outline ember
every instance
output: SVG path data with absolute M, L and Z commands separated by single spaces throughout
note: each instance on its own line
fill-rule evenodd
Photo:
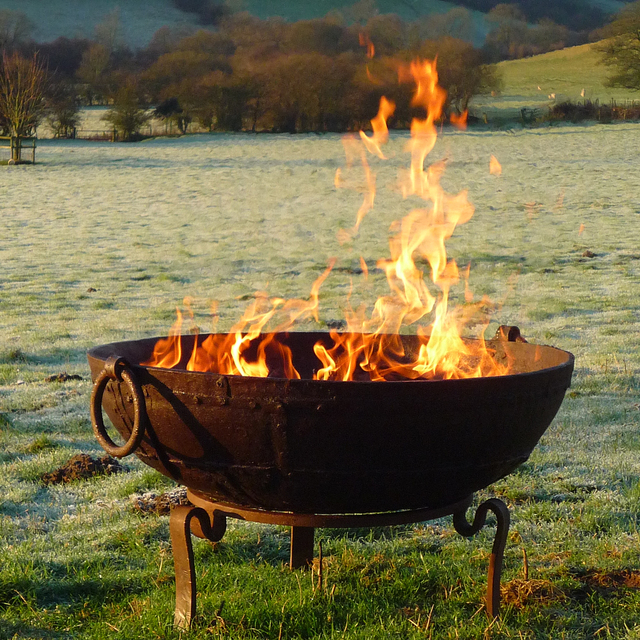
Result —
M 511 372 L 510 360 L 497 361 L 495 351 L 482 340 L 471 342 L 460 337 L 468 325 L 487 325 L 492 304 L 486 298 L 475 304 L 466 287 L 467 305 L 449 310 L 449 292 L 462 278 L 455 261 L 447 259 L 445 243 L 458 225 L 469 221 L 475 211 L 464 191 L 456 195 L 447 194 L 439 184 L 445 168 L 444 162 L 433 163 L 425 172 L 424 165 L 437 140 L 436 124 L 441 117 L 446 93 L 439 85 L 435 61 L 415 61 L 398 72 L 401 81 L 413 80 L 416 87 L 412 104 L 424 110 L 426 118 L 414 118 L 407 150 L 411 153 L 411 166 L 400 186 L 404 197 L 417 196 L 426 202 L 425 208 L 414 209 L 401 221 L 398 233 L 390 239 L 390 258 L 379 260 L 377 266 L 386 273 L 390 293 L 378 298 L 372 310 L 347 308 L 345 332 L 331 331 L 329 341 L 319 341 L 311 348 L 317 359 L 313 379 L 344 381 L 366 379 L 374 381 L 405 379 L 451 379 L 505 375 Z M 318 291 L 335 263 L 335 259 L 314 283 L 308 300 L 285 300 L 260 293 L 228 334 L 213 334 L 193 342 L 186 370 L 255 377 L 281 377 L 297 380 L 301 375 L 294 365 L 291 350 L 276 337 L 294 328 L 297 321 L 312 317 L 318 322 Z M 366 181 L 365 195 L 353 228 L 339 231 L 340 242 L 352 241 L 365 217 L 375 204 L 375 176 L 367 160 L 367 153 L 385 158 L 381 148 L 388 140 L 387 120 L 394 113 L 395 105 L 383 97 L 376 117 L 371 122 L 373 135 L 345 136 L 344 141 L 348 167 L 360 158 Z M 182 336 L 183 315 L 178 309 L 178 318 L 168 338 L 159 340 L 152 355 L 143 365 L 173 369 L 183 362 L 184 340 Z M 408 354 L 398 336 L 405 326 L 415 325 L 420 347 Z M 419 261 L 426 261 L 430 268 L 431 286 L 424 280 Z M 344 185 L 339 169 L 334 180 L 337 187 Z M 460 115 L 456 123 L 462 126 L 464 118 Z

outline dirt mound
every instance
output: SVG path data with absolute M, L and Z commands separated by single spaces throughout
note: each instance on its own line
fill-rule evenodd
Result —
M 51 472 L 42 475 L 41 479 L 44 485 L 66 483 L 80 479 L 85 479 L 101 475 L 108 475 L 125 471 L 125 468 L 115 459 L 107 455 L 98 458 L 85 454 L 78 454 L 72 458 L 61 467 Z
M 640 571 L 628 569 L 623 569 L 619 570 L 591 570 L 587 571 L 581 575 L 576 576 L 587 588 L 597 591 L 603 594 L 621 589 L 640 589 Z
M 145 514 L 149 514 L 164 515 L 169 513 L 172 507 L 184 505 L 191 505 L 187 498 L 187 490 L 183 487 L 177 487 L 170 491 L 159 494 L 155 492 L 150 492 L 130 496 L 131 505 L 133 510 Z
M 517 610 L 529 605 L 534 605 L 543 606 L 551 603 L 560 601 L 566 598 L 565 594 L 549 580 L 535 579 L 518 579 L 520 578 L 509 581 L 501 586 L 501 594 L 502 602 L 506 605 L 513 605 Z
M 57 382 L 62 383 L 75 380 L 82 380 L 83 378 L 76 374 L 67 374 L 65 371 L 60 373 L 48 376 L 43 380 L 48 383 Z

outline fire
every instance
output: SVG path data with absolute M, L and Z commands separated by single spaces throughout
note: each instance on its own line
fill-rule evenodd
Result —
M 457 226 L 470 220 L 475 210 L 464 191 L 454 195 L 446 193 L 441 184 L 446 161 L 435 162 L 425 169 L 425 160 L 436 144 L 438 128 L 447 94 L 439 85 L 435 61 L 415 61 L 399 70 L 400 81 L 411 79 L 416 88 L 411 104 L 424 111 L 424 118 L 414 118 L 411 124 L 411 137 L 406 147 L 411 156 L 410 168 L 399 186 L 404 198 L 417 197 L 424 202 L 402 219 L 390 241 L 390 257 L 376 263 L 386 276 L 389 292 L 379 297 L 369 312 L 364 304 L 353 310 L 347 300 L 346 320 L 347 331 L 330 331 L 330 341 L 318 341 L 312 349 L 318 362 L 313 379 L 346 381 L 477 377 L 508 374 L 508 366 L 497 362 L 490 347 L 482 340 L 470 342 L 461 338 L 461 331 L 468 325 L 486 324 L 491 303 L 485 299 L 475 304 L 468 285 L 469 269 L 461 274 L 455 261 L 447 257 L 445 241 L 452 236 Z M 178 309 L 178 319 L 167 338 L 158 341 L 152 358 L 144 365 L 170 368 L 180 365 L 188 357 L 186 368 L 191 371 L 210 371 L 231 375 L 300 378 L 291 350 L 279 340 L 277 334 L 289 331 L 299 320 L 312 317 L 318 322 L 319 290 L 336 263 L 333 259 L 322 275 L 314 282 L 308 300 L 283 300 L 260 292 L 228 334 L 212 333 L 202 340 L 196 335 L 191 353 L 184 355 L 180 336 L 184 315 Z M 365 174 L 364 197 L 353 228 L 339 233 L 340 242 L 354 239 L 365 216 L 373 207 L 375 195 L 375 176 L 367 160 L 367 153 L 386 159 L 381 147 L 388 141 L 387 120 L 394 114 L 395 104 L 383 97 L 376 117 L 371 121 L 372 135 L 346 136 L 343 140 L 349 168 L 359 158 Z M 415 353 L 406 353 L 399 333 L 410 325 L 414 327 L 420 344 Z M 452 310 L 449 305 L 449 291 L 463 279 L 465 304 Z M 335 188 L 344 186 L 343 174 L 338 170 L 335 177 Z M 362 256 L 360 260 L 363 277 L 367 278 L 370 272 Z M 491 173 L 501 165 L 491 156 Z M 429 280 L 423 276 L 428 264 Z
M 468 113 L 467 109 L 460 114 L 450 113 L 450 121 L 453 125 L 462 130 L 466 130 L 467 126 Z
M 382 159 L 386 159 L 380 147 L 388 141 L 388 132 L 387 121 L 395 111 L 395 104 L 383 96 L 380 101 L 378 114 L 371 120 L 372 136 L 368 136 L 363 131 L 359 131 L 361 146 L 354 136 L 348 135 L 343 138 L 343 143 L 347 159 L 347 166 L 352 167 L 355 158 L 359 156 L 365 178 L 364 197 L 363 202 L 358 211 L 355 225 L 349 230 L 340 229 L 338 233 L 339 242 L 343 244 L 353 239 L 358 233 L 361 224 L 364 218 L 373 207 L 376 193 L 376 178 L 367 160 L 366 151 Z M 336 172 L 334 183 L 337 189 L 343 186 L 342 173 L 339 167 Z
M 500 163 L 494 155 L 490 155 L 489 173 L 492 175 L 500 176 L 502 173 L 502 167 Z
M 388 132 L 387 121 L 393 114 L 395 110 L 395 103 L 388 100 L 383 96 L 380 101 L 379 110 L 377 116 L 371 122 L 373 133 L 372 137 L 368 137 L 363 131 L 360 131 L 360 136 L 365 146 L 369 152 L 376 155 L 382 159 L 386 159 L 381 150 L 380 145 L 385 144 L 388 140 Z
M 361 32 L 359 34 L 359 42 L 360 46 L 367 48 L 367 58 L 372 59 L 375 55 L 375 48 L 367 33 Z

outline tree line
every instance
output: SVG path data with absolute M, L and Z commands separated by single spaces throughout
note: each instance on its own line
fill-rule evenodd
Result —
M 29 135 L 44 117 L 57 136 L 69 136 L 78 124 L 78 105 L 110 105 L 106 118 L 126 138 L 132 138 L 152 115 L 184 133 L 196 127 L 207 130 L 295 132 L 310 131 L 342 131 L 366 128 L 384 94 L 398 105 L 389 126 L 405 128 L 416 114 L 411 104 L 412 86 L 398 82 L 398 67 L 417 57 L 436 58 L 441 84 L 448 92 L 445 115 L 464 113 L 473 95 L 499 91 L 500 83 L 491 60 L 537 53 L 574 43 L 566 27 L 548 22 L 531 25 L 520 7 L 513 2 L 494 5 L 486 18 L 494 25 L 482 49 L 468 43 L 473 27 L 469 12 L 463 8 L 409 22 L 394 15 L 378 15 L 374 0 L 363 0 L 351 6 L 349 15 L 333 13 L 322 18 L 289 23 L 277 18 L 262 20 L 248 14 L 217 10 L 214 1 L 173 0 L 186 10 L 197 12 L 206 28 L 164 27 L 158 30 L 146 47 L 133 50 L 123 43 L 119 11 L 109 14 L 96 28 L 93 38 L 61 38 L 49 43 L 35 43 L 29 38 L 33 27 L 21 12 L 0 10 L 0 78 L 6 78 L 0 90 L 10 94 L 11 74 L 30 72 L 38 76 L 43 99 L 29 102 L 31 117 L 21 117 L 18 135 Z M 634 2 L 608 28 L 610 33 L 633 29 Z M 0 133 L 14 135 L 16 128 L 8 117 L 0 95 Z M 616 41 L 628 47 L 628 38 L 618 35 Z M 612 65 L 621 57 L 607 57 Z
M 397 67 L 417 57 L 437 58 L 441 84 L 449 91 L 445 113 L 465 112 L 472 95 L 498 90 L 499 83 L 492 68 L 486 65 L 482 52 L 469 43 L 448 33 L 431 39 L 421 23 L 408 23 L 393 15 L 372 15 L 364 24 L 348 23 L 334 16 L 291 23 L 278 19 L 261 20 L 245 13 L 222 16 L 215 29 L 190 30 L 166 27 L 159 29 L 145 48 L 134 51 L 125 46 L 120 39 L 118 13 L 111 14 L 97 27 L 93 40 L 62 38 L 42 45 L 14 39 L 11 46 L 5 44 L 4 67 L 17 55 L 48 68 L 50 81 L 46 96 L 47 118 L 58 136 L 68 135 L 77 124 L 77 105 L 111 104 L 107 119 L 128 138 L 133 136 L 152 114 L 171 123 L 184 133 L 194 126 L 208 130 L 295 132 L 314 131 L 345 131 L 365 127 L 376 112 L 382 94 L 394 100 L 397 106 L 391 126 L 406 127 L 415 113 L 411 103 L 412 86 L 398 82 Z M 362 43 L 375 42 L 375 55 Z

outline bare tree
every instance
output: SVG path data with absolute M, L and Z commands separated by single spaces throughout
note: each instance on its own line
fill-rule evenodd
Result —
M 32 135 L 45 113 L 45 96 L 47 81 L 47 71 L 36 55 L 29 59 L 24 58 L 16 52 L 10 55 L 3 51 L 0 73 L 0 118 L 11 137 L 18 139 L 17 144 L 13 145 L 12 158 L 13 162 L 19 162 L 21 148 L 19 142 L 20 137 Z
M 28 39 L 35 27 L 34 23 L 21 11 L 14 11 L 6 9 L 0 9 L 0 49 L 5 50 L 10 50 Z
M 107 52 L 111 53 L 118 48 L 123 45 L 124 41 L 122 34 L 122 26 L 120 16 L 120 10 L 117 6 L 115 10 L 105 16 L 102 22 L 95 26 L 95 41 L 104 48 Z
M 96 97 L 104 98 L 105 90 L 105 81 L 109 67 L 110 57 L 109 51 L 103 45 L 95 44 L 84 51 L 80 64 L 77 70 L 76 75 L 83 85 L 86 96 L 87 102 L 91 105 Z

